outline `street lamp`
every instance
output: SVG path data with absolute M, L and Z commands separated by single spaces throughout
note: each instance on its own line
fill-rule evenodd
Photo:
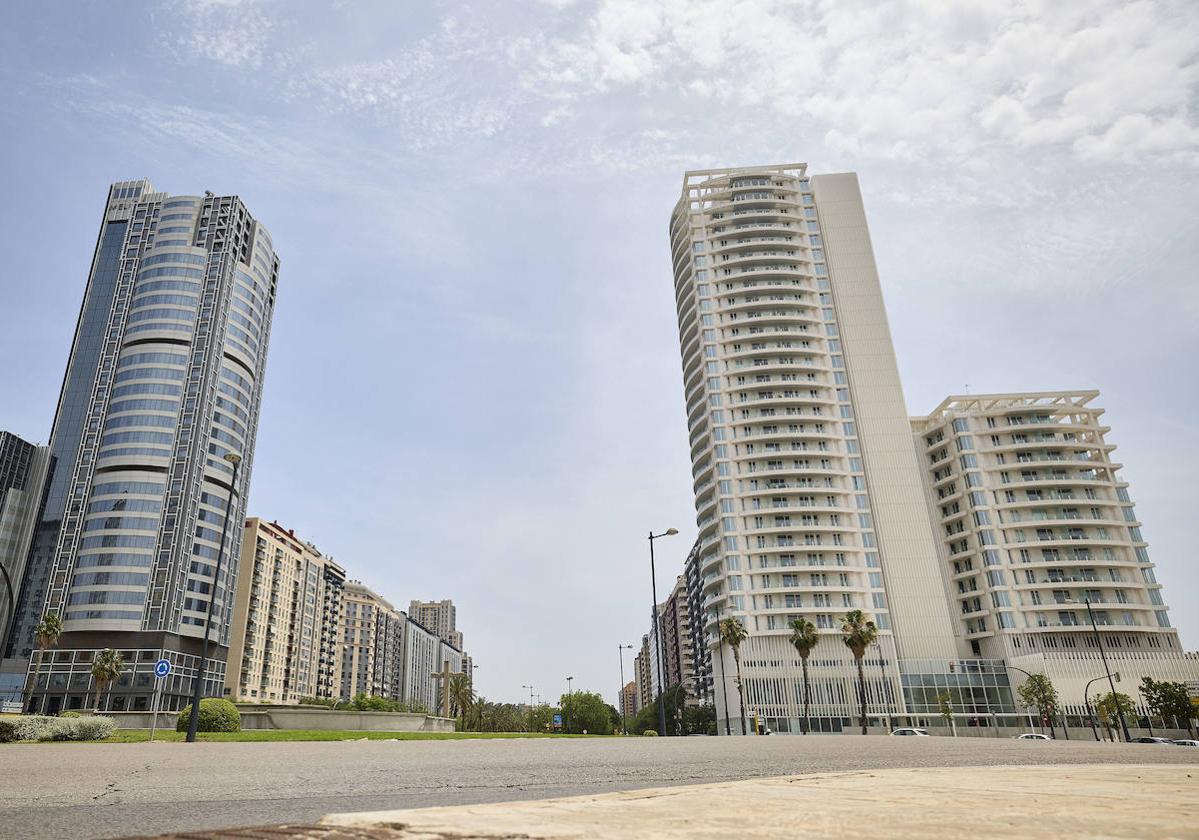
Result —
M 625 649 L 632 650 L 634 645 L 628 644 L 618 644 L 618 655 L 620 663 L 620 687 L 618 695 L 618 702 L 620 709 L 622 725 L 621 727 L 623 735 L 627 735 L 627 716 L 625 706 L 625 684 L 623 672 L 623 653 Z
M 1014 670 L 1026 675 L 1026 676 L 1030 678 L 1035 675 L 1023 669 L 1004 663 L 1004 668 L 1010 670 Z M 1030 730 L 1034 727 L 1032 714 L 1029 710 L 1029 722 Z
M 1089 598 L 1084 601 L 1092 627 L 1093 633 L 1097 644 L 1113 698 L 1125 742 L 1127 743 L 1131 740 L 1129 731 L 1121 705 L 1114 697 L 1116 693 L 1114 680 L 1106 659 L 1102 638 L 1098 632 L 1096 622 Z
M 568 686 L 568 708 L 572 698 L 572 686 L 573 676 L 567 676 L 566 679 Z M 564 723 L 567 730 L 569 729 L 569 720 L 564 717 Z
M 1096 681 L 1107 678 L 1107 675 L 1102 675 L 1089 680 L 1084 689 L 1084 702 L 1096 742 L 1101 740 L 1097 728 L 1094 715 L 1089 702 L 1089 690 L 1091 685 Z M 1118 671 L 1113 675 L 1115 682 L 1120 682 L 1121 679 Z
M 652 617 L 655 639 L 655 651 L 658 664 L 659 691 L 658 696 L 659 726 L 659 735 L 666 736 L 665 725 L 664 692 L 666 688 L 664 684 L 663 665 L 664 654 L 661 640 L 660 617 L 658 611 L 658 603 L 656 593 L 656 577 L 653 545 L 655 540 L 662 537 L 678 535 L 678 530 L 672 527 L 661 534 L 656 535 L 651 531 L 648 536 L 651 562 L 651 578 L 653 601 Z
M 217 595 L 233 499 L 236 492 L 238 471 L 242 456 L 231 452 L 224 455 L 224 460 L 232 465 L 232 474 L 221 533 L 218 554 L 203 632 L 200 660 L 197 673 L 193 681 L 193 695 L 186 741 L 195 743 L 199 720 L 200 704 L 208 654 L 209 640 L 213 611 Z M 227 603 L 230 594 L 226 586 L 225 598 Z
M 717 637 L 718 649 L 721 666 L 721 685 L 726 715 L 725 720 L 725 732 L 726 736 L 731 736 L 730 723 L 730 708 L 728 702 L 725 658 L 723 650 L 724 646 L 720 627 L 722 611 L 720 603 L 715 605 L 717 624 Z
M 529 689 L 530 705 L 530 711 L 533 707 L 533 690 L 534 688 L 532 684 L 526 685 L 521 684 L 522 689 Z

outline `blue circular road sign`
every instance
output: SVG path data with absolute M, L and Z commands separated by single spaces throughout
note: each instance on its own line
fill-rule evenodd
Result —
M 159 659 L 155 666 L 154 672 L 157 677 L 162 678 L 168 676 L 171 671 L 171 665 L 169 661 L 165 659 Z

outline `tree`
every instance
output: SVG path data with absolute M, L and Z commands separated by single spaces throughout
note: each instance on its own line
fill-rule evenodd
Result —
M 55 646 L 63 632 L 63 622 L 56 612 L 47 612 L 35 628 L 36 643 L 40 654 L 45 648 Z
M 1095 705 L 1096 711 L 1112 741 L 1116 740 L 1112 728 L 1112 721 L 1116 719 L 1122 714 L 1126 717 L 1134 715 L 1135 709 L 1134 704 L 1128 695 L 1117 692 L 1109 692 L 1098 700 Z
M 748 636 L 748 632 L 740 620 L 734 617 L 720 620 L 719 625 L 721 641 L 732 647 L 736 670 L 736 685 L 739 697 L 742 735 L 747 733 L 743 680 L 741 671 L 740 646 Z
M 38 661 L 39 669 L 43 662 L 45 649 L 56 645 L 63 632 L 63 622 L 56 612 L 47 612 L 35 627 L 35 641 L 38 652 Z
M 1053 720 L 1054 710 L 1059 704 L 1058 694 L 1050 679 L 1045 674 L 1031 674 L 1017 690 L 1022 703 L 1026 706 L 1036 709 L 1040 717 L 1049 722 L 1052 737 L 1056 738 Z
M 863 659 L 866 649 L 877 640 L 877 628 L 874 622 L 869 620 L 861 610 L 851 610 L 843 617 L 841 630 L 844 644 L 851 650 L 854 656 L 858 673 L 860 708 L 860 722 L 862 734 L 867 734 L 866 704 L 866 696 L 864 680 Z
M 956 737 L 956 726 L 954 720 L 951 702 L 951 695 L 947 692 L 943 692 L 936 697 L 940 714 L 946 722 L 951 728 L 954 737 Z
M 598 693 L 584 691 L 577 691 L 561 696 L 560 701 L 566 732 L 573 734 L 581 734 L 608 735 L 612 733 L 612 721 L 608 713 L 608 706 Z
M 682 724 L 684 733 L 688 735 L 703 734 L 716 735 L 716 711 L 713 705 L 704 704 L 697 706 L 685 706 L 682 711 Z
M 95 654 L 91 668 L 91 674 L 96 685 L 94 709 L 98 712 L 100 708 L 100 701 L 101 695 L 110 685 L 122 676 L 124 662 L 123 657 L 118 651 L 111 649 L 104 649 Z
M 529 709 L 527 716 L 528 722 L 528 731 L 533 732 L 544 732 L 549 730 L 552 724 L 554 714 L 559 713 L 559 709 L 543 703 Z
M 457 718 L 464 717 L 474 700 L 474 693 L 469 676 L 464 673 L 455 673 L 450 676 L 448 689 L 449 693 L 451 716 Z
M 791 631 L 790 642 L 795 648 L 801 660 L 803 692 L 803 723 L 802 730 L 803 734 L 808 734 L 810 730 L 809 704 L 810 698 L 808 671 L 808 660 L 811 653 L 819 641 L 819 637 L 816 626 L 810 621 L 803 617 L 797 617 L 790 622 Z
M 1178 682 L 1156 681 L 1144 676 L 1140 688 L 1142 696 L 1150 710 L 1151 714 L 1155 713 L 1164 721 L 1168 717 L 1173 718 L 1176 727 L 1179 720 L 1183 720 L 1189 736 L 1194 733 L 1191 720 L 1194 715 L 1194 708 L 1185 684 Z

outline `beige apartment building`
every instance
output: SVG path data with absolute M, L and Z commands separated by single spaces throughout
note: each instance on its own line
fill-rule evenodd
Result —
M 879 626 L 879 644 L 868 655 L 867 699 L 880 714 L 901 710 L 899 658 L 926 660 L 945 671 L 957 650 L 937 564 L 935 538 L 927 512 L 857 176 L 851 173 L 809 176 L 804 164 L 689 171 L 669 223 L 699 542 L 697 568 L 701 577 L 702 635 L 715 651 L 717 617 L 740 618 L 750 633 L 741 650 L 748 708 L 770 721 L 775 732 L 793 729 L 800 714 L 800 663 L 788 641 L 790 619 L 804 615 L 829 639 L 813 672 L 813 716 L 834 730 L 851 714 L 857 672 L 839 637 L 840 615 L 861 608 Z M 723 698 L 737 697 L 732 673 L 721 673 L 717 663 L 734 661 L 728 650 L 712 657 L 718 718 L 736 717 Z
M 341 648 L 337 641 L 345 576 L 344 569 L 312 545 L 278 524 L 254 517 L 246 520 L 241 549 L 241 570 L 238 579 L 230 637 L 229 667 L 226 672 L 225 695 L 236 701 L 294 704 L 305 696 L 335 697 L 334 678 L 341 670 Z
M 1082 711 L 1085 683 L 1104 672 L 1098 649 L 1101 643 L 1112 669 L 1123 673 L 1121 690 L 1139 701 L 1140 677 L 1199 682 L 1199 661 L 1182 653 L 1127 484 L 1122 479 L 1095 390 L 949 396 L 928 416 L 911 420 L 929 504 L 938 532 L 942 570 L 964 655 L 1004 660 L 1023 669 L 1049 674 L 1068 705 Z

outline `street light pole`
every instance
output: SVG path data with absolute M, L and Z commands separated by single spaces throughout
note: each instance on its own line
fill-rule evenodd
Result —
M 186 741 L 195 743 L 199 720 L 200 705 L 208 655 L 210 631 L 221 571 L 233 501 L 236 494 L 237 479 L 241 456 L 235 453 L 227 453 L 223 458 L 231 464 L 233 470 L 219 545 L 218 554 L 204 627 L 199 666 L 193 681 L 193 693 Z M 226 604 L 230 595 L 226 586 L 225 598 Z
M 618 656 L 620 663 L 620 687 L 618 695 L 618 702 L 620 709 L 622 725 L 621 728 L 623 735 L 627 735 L 627 718 L 625 706 L 625 683 L 623 671 L 623 651 L 626 649 L 632 649 L 634 645 L 628 644 L 618 644 Z
M 725 726 L 726 736 L 731 736 L 730 723 L 730 712 L 728 703 L 725 658 L 723 650 L 724 645 L 720 630 L 720 619 L 722 612 L 720 605 L 716 604 L 717 630 L 717 638 L 721 667 L 721 682 L 722 692 L 726 714 L 725 721 Z
M 568 707 L 572 705 L 572 686 L 573 676 L 568 676 L 566 679 L 568 686 Z M 564 723 L 567 730 L 569 729 L 569 719 L 564 718 Z
M 1101 740 L 1096 724 L 1094 716 L 1089 701 L 1089 690 L 1091 685 L 1096 681 L 1101 679 L 1105 679 L 1105 676 L 1100 676 L 1089 680 L 1084 689 L 1084 703 L 1096 742 Z
M 1084 601 L 1099 650 L 1111 691 L 1125 742 L 1130 742 L 1130 733 L 1120 704 L 1115 697 L 1116 693 L 1115 686 L 1110 669 L 1107 662 L 1101 637 L 1097 630 L 1097 626 L 1089 598 Z
M 663 670 L 664 651 L 662 646 L 660 617 L 658 611 L 658 604 L 656 592 L 656 575 L 654 559 L 654 540 L 666 536 L 673 536 L 679 532 L 674 528 L 669 528 L 659 536 L 649 532 L 649 543 L 651 566 L 651 578 L 653 601 L 653 606 L 651 614 L 655 638 L 655 652 L 658 663 L 659 693 L 658 691 L 659 735 L 666 736 L 664 697 L 665 688 Z

